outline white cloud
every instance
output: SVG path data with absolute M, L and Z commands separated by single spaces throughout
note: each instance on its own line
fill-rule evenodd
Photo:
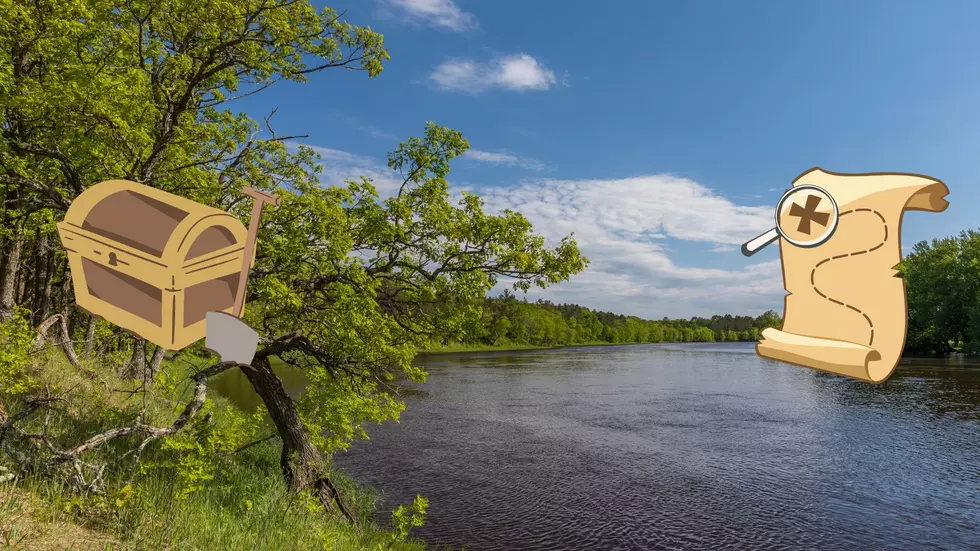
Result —
M 509 152 L 489 152 L 471 149 L 464 154 L 464 156 L 475 161 L 508 166 L 517 166 L 537 171 L 544 169 L 545 165 L 536 159 L 520 157 Z
M 738 245 L 770 228 L 772 212 L 769 206 L 739 206 L 709 189 L 688 179 L 663 175 L 609 180 L 540 180 L 513 187 L 481 188 L 489 203 L 515 209 L 519 206 L 522 213 L 531 213 L 542 216 L 559 216 L 568 220 L 568 224 L 587 221 L 598 230 L 627 237 L 638 242 L 651 233 L 688 241 Z
M 398 173 L 390 169 L 386 165 L 371 157 L 362 156 L 335 149 L 304 144 L 312 149 L 321 156 L 320 164 L 324 168 L 319 180 L 327 185 L 343 185 L 346 180 L 351 179 L 357 180 L 362 176 L 369 178 L 382 197 L 394 194 L 403 182 Z M 300 144 L 296 142 L 286 142 L 287 147 L 294 149 Z
M 473 93 L 482 92 L 492 88 L 499 88 L 515 91 L 543 91 L 549 89 L 557 83 L 555 73 L 547 68 L 536 59 L 528 54 L 521 53 L 516 55 L 502 56 L 488 62 L 479 62 L 469 59 L 450 59 L 441 64 L 430 74 L 430 78 L 440 89 Z
M 534 291 L 530 296 L 582 304 L 594 308 L 649 317 L 707 315 L 714 313 L 755 313 L 778 307 L 784 294 L 779 261 L 758 262 L 736 269 L 679 266 L 673 259 L 676 248 L 706 243 L 716 252 L 736 250 L 743 242 L 769 229 L 771 222 L 771 207 L 737 205 L 692 180 L 663 175 L 621 179 L 564 181 L 542 180 L 514 187 L 484 187 L 473 190 L 485 197 L 488 211 L 508 208 L 521 212 L 552 245 L 572 231 L 584 255 L 593 261 L 588 269 L 565 283 L 544 291 Z M 722 255 L 701 255 L 700 263 L 720 259 Z
M 456 197 L 463 188 L 483 196 L 487 213 L 509 208 L 523 214 L 552 247 L 563 237 L 573 232 L 583 254 L 592 261 L 589 268 L 566 282 L 543 291 L 532 291 L 528 299 L 545 298 L 559 302 L 571 302 L 597 309 L 649 318 L 705 316 L 717 313 L 756 314 L 771 308 L 780 311 L 784 294 L 779 259 L 752 263 L 733 253 L 744 242 L 771 228 L 772 206 L 740 206 L 712 190 L 691 180 L 662 174 L 621 179 L 587 180 L 540 179 L 515 185 L 450 187 Z M 372 178 L 383 198 L 396 192 L 402 180 L 379 160 L 328 148 L 314 147 L 324 161 L 323 183 L 336 184 L 362 175 Z M 701 252 L 691 267 L 677 263 L 677 252 L 684 247 L 697 247 Z M 488 162 L 508 162 L 507 153 L 476 152 Z M 746 264 L 733 268 L 709 267 L 734 256 Z M 493 292 L 500 293 L 508 284 L 502 281 Z
M 461 32 L 476 28 L 478 24 L 476 17 L 460 9 L 454 0 L 387 0 L 387 4 L 397 10 L 400 15 L 417 24 L 425 24 Z

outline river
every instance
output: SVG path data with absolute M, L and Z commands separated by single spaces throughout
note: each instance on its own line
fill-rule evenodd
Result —
M 386 493 L 379 520 L 386 523 L 392 508 L 421 494 L 431 501 L 426 525 L 412 534 L 428 542 L 476 551 L 514 550 L 799 549 L 979 549 L 980 535 L 980 369 L 961 362 L 908 359 L 885 384 L 872 385 L 758 358 L 750 343 L 565 348 L 556 350 L 419 356 L 430 375 L 427 383 L 410 388 L 401 422 L 368 427 L 370 438 L 335 456 L 336 463 L 359 480 Z

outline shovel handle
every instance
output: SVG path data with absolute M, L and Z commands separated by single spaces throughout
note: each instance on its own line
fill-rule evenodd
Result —
M 246 241 L 244 248 L 242 266 L 236 291 L 235 301 L 233 306 L 232 313 L 235 317 L 240 317 L 244 306 L 245 289 L 253 258 L 262 209 L 265 203 L 279 204 L 279 197 L 245 186 L 242 192 L 254 199 L 253 208 Z
M 250 187 L 244 187 L 242 191 L 244 194 L 249 196 L 256 200 L 256 202 L 267 203 L 271 203 L 276 207 L 279 203 L 279 197 Z

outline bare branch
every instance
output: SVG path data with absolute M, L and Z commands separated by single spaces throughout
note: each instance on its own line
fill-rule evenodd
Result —
M 273 433 L 263 438 L 244 445 L 232 451 L 228 454 L 236 454 L 241 452 L 247 449 L 257 445 L 279 437 L 279 433 Z
M 142 434 L 146 437 L 139 447 L 137 454 L 151 441 L 166 436 L 174 434 L 183 428 L 190 420 L 194 418 L 203 406 L 207 395 L 207 384 L 208 378 L 234 367 L 241 367 L 245 365 L 234 362 L 221 362 L 198 372 L 192 376 L 195 386 L 193 397 L 175 421 L 169 427 L 155 427 L 139 422 L 131 426 L 112 429 L 96 435 L 75 447 L 58 453 L 55 462 L 68 461 L 111 440 L 135 434 Z

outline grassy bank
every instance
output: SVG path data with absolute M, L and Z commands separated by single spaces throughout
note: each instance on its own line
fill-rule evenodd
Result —
M 177 435 L 147 446 L 138 464 L 124 454 L 139 445 L 139 437 L 118 440 L 86 454 L 85 463 L 106 464 L 101 496 L 74 491 L 65 475 L 25 474 L 14 481 L 0 482 L 0 549 L 236 549 L 423 550 L 425 545 L 398 537 L 393 530 L 370 522 L 380 497 L 337 471 L 333 477 L 362 522 L 356 528 L 324 511 L 314 498 L 289 492 L 279 470 L 279 447 L 275 439 L 242 448 L 270 433 L 271 428 L 257 417 L 247 417 L 212 391 L 200 420 Z M 84 376 L 54 354 L 30 374 L 37 387 L 64 398 L 65 410 L 41 415 L 17 426 L 26 433 L 47 433 L 63 448 L 108 428 L 129 425 L 144 407 L 150 424 L 165 425 L 171 423 L 190 389 L 183 377 L 196 366 L 169 365 L 155 389 L 143 395 L 117 391 L 135 386 L 117 378 L 111 369 L 92 366 L 110 390 Z M 3 406 L 10 416 L 23 409 L 25 398 L 7 397 Z M 9 453 L 1 453 L 0 464 L 9 474 L 17 471 Z
M 187 499 L 176 499 L 173 494 L 174 479 L 162 473 L 142 479 L 127 492 L 122 480 L 109 480 L 114 488 L 105 499 L 80 497 L 63 483 L 36 478 L 31 478 L 0 487 L 0 549 L 245 549 L 292 550 L 299 549 L 364 550 L 387 549 L 420 550 L 426 548 L 419 543 L 392 542 L 391 533 L 373 524 L 359 529 L 325 516 L 312 502 L 290 494 L 275 471 L 278 461 L 276 451 L 270 445 L 243 452 L 241 458 L 227 462 L 212 482 Z M 359 497 L 356 507 L 362 515 L 369 513 L 374 499 L 369 493 Z

